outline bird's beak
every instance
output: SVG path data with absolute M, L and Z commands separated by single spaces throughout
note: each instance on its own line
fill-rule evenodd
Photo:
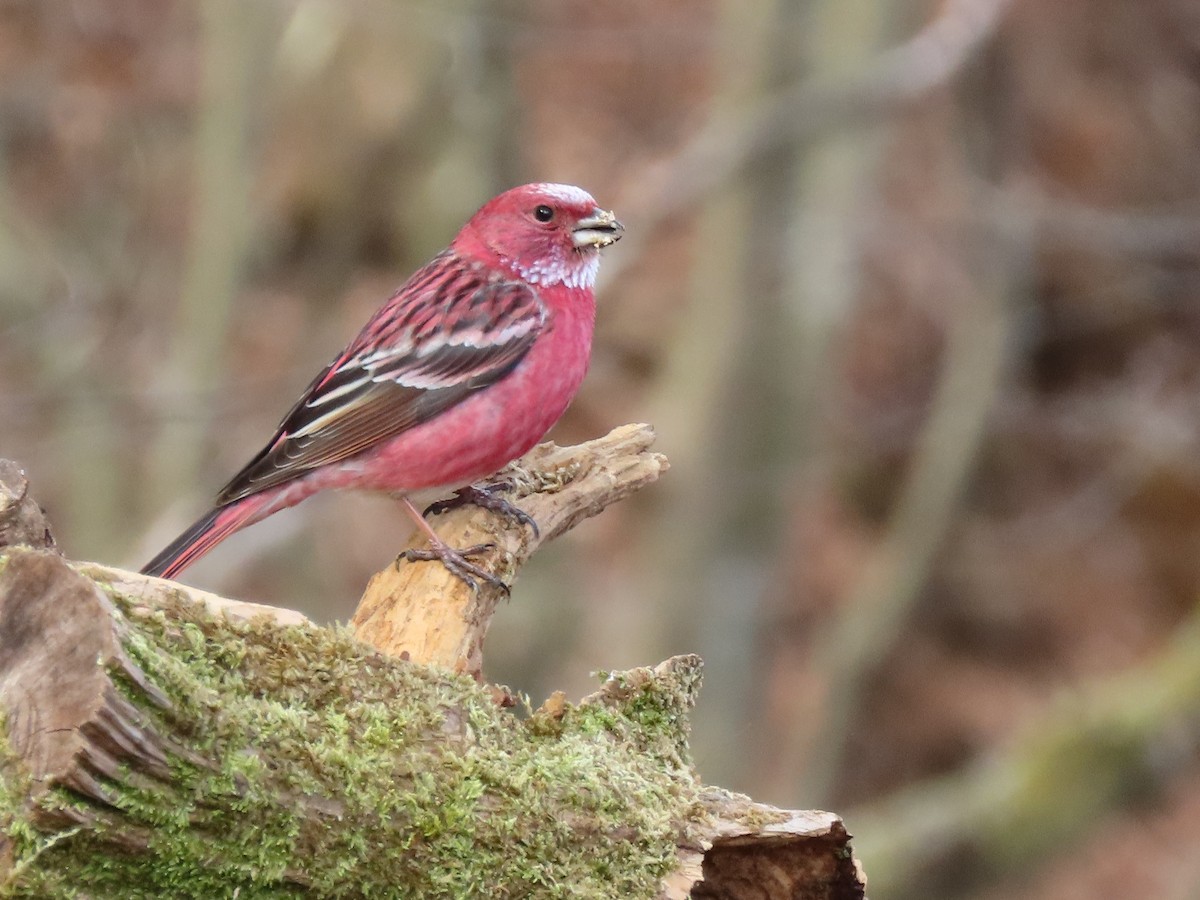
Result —
M 576 249 L 592 247 L 598 249 L 612 244 L 619 240 L 624 228 L 611 211 L 605 211 L 597 208 L 591 215 L 578 221 L 572 233 L 573 244 Z

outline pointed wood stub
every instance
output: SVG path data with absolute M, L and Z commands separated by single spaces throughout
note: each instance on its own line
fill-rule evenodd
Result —
M 22 468 L 12 460 L 0 459 L 0 548 L 11 546 L 28 546 L 55 550 L 55 541 L 44 513 L 28 492 L 28 481 Z

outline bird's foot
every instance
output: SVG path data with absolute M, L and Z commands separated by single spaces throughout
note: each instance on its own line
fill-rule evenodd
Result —
M 513 486 L 510 481 L 502 480 L 485 484 L 467 486 L 456 491 L 454 497 L 432 503 L 424 511 L 425 515 L 437 515 L 467 504 L 474 505 L 500 514 L 530 528 L 535 539 L 540 538 L 540 531 L 534 518 L 505 498 L 495 492 L 501 490 L 511 490 Z
M 398 568 L 401 559 L 411 562 L 422 561 L 439 561 L 446 569 L 466 583 L 473 591 L 478 591 L 480 581 L 485 582 L 500 590 L 507 597 L 510 593 L 510 587 L 496 575 L 469 561 L 467 557 L 482 554 L 496 547 L 491 543 L 480 544 L 460 549 L 454 549 L 436 537 L 431 537 L 428 549 L 407 549 L 398 555 L 395 562 Z

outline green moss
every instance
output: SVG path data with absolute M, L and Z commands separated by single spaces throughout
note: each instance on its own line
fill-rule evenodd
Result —
M 174 736 L 188 751 L 172 755 L 170 783 L 140 776 L 111 782 L 116 811 L 87 806 L 96 824 L 49 834 L 33 831 L 16 809 L 26 786 L 11 763 L 0 768 L 0 807 L 20 874 L 8 883 L 9 897 L 220 897 L 284 897 L 302 894 L 333 897 L 650 897 L 674 863 L 678 823 L 699 796 L 687 757 L 685 718 L 697 685 L 636 677 L 617 685 L 611 702 L 568 707 L 559 718 L 534 714 L 523 721 L 497 709 L 490 691 L 466 677 L 382 657 L 341 629 L 315 629 L 219 619 L 185 600 L 147 615 L 119 596 L 112 598 L 131 623 L 125 651 L 171 701 L 171 711 L 160 709 L 112 675 L 160 734 Z M 149 836 L 148 852 L 116 851 L 113 839 L 132 830 Z M 79 797 L 58 788 L 45 799 L 51 807 L 79 806 Z

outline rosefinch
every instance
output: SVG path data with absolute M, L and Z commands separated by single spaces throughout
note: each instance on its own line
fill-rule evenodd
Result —
M 412 494 L 439 496 L 493 473 L 531 448 L 561 416 L 577 391 L 588 367 L 595 312 L 593 287 L 601 249 L 618 240 L 624 227 L 579 187 L 541 183 L 514 188 L 489 201 L 467 223 L 449 246 L 420 269 L 373 315 L 356 338 L 318 375 L 280 424 L 270 442 L 219 492 L 215 507 L 148 563 L 142 572 L 171 578 L 234 532 L 327 488 L 362 488 L 396 494 L 430 538 L 432 550 L 409 558 L 438 558 L 470 582 L 473 576 L 497 580 L 463 558 L 478 548 L 458 552 L 439 541 L 409 498 Z

